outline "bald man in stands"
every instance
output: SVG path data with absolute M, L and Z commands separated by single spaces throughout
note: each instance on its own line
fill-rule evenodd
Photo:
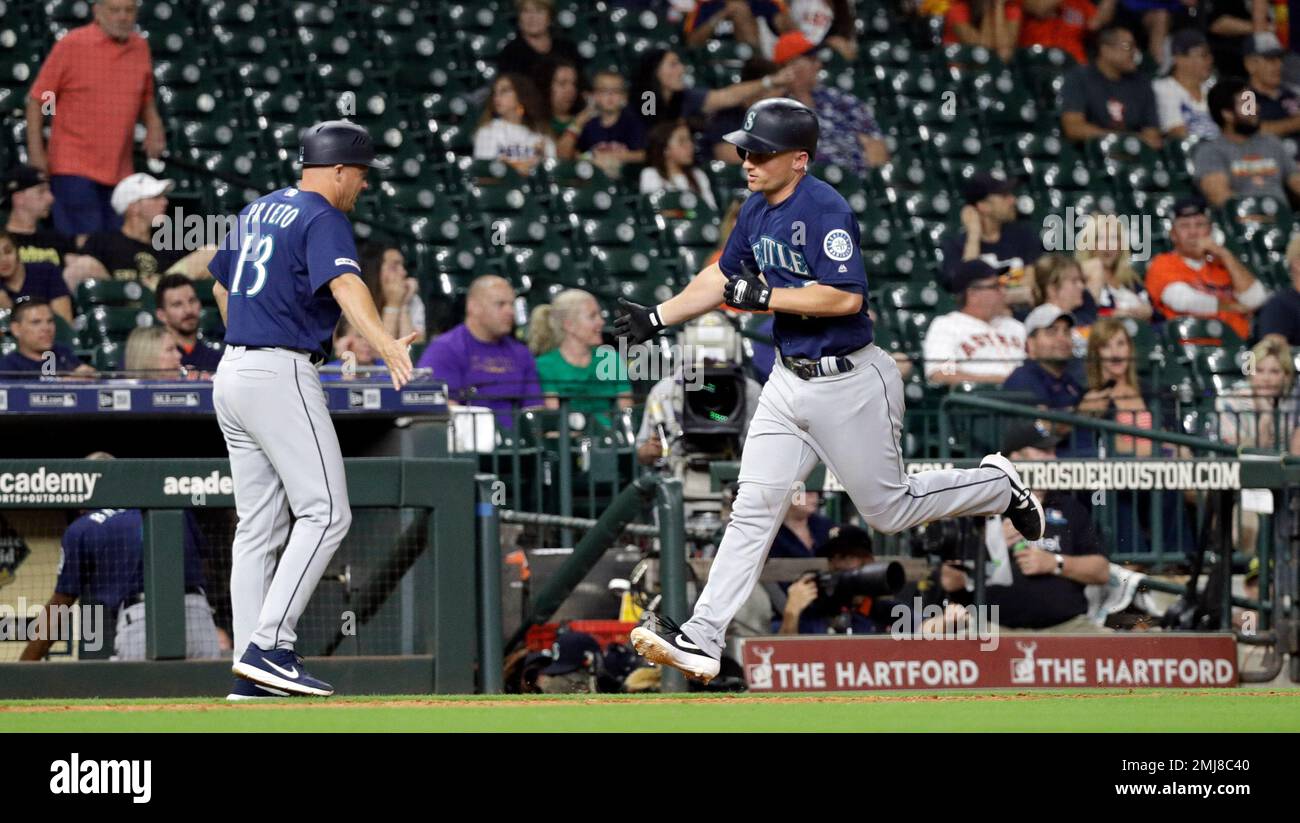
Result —
M 483 275 L 473 281 L 468 292 L 465 321 L 434 339 L 420 358 L 418 366 L 432 369 L 433 378 L 447 382 L 449 402 L 488 407 L 494 411 L 499 426 L 508 429 L 513 428 L 514 409 L 541 406 L 543 402 L 535 361 L 526 346 L 513 336 L 515 292 L 508 281 L 496 275 Z

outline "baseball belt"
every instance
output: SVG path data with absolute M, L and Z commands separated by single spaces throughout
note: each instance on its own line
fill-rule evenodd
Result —
M 786 368 L 799 378 L 806 381 L 817 377 L 826 376 L 849 372 L 855 367 L 852 361 L 846 357 L 823 357 L 818 360 L 803 358 L 783 356 L 782 361 Z

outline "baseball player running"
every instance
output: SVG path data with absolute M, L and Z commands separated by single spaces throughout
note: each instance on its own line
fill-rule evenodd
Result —
M 327 121 L 308 128 L 301 141 L 302 178 L 296 186 L 275 191 L 246 206 L 240 213 L 237 238 L 224 244 L 210 264 L 216 300 L 227 327 L 226 349 L 214 379 L 214 404 L 230 457 L 238 520 L 233 546 L 231 581 L 236 681 L 230 700 L 282 695 L 330 695 L 334 688 L 307 672 L 295 651 L 296 625 L 330 559 L 346 535 L 351 519 L 342 455 L 316 368 L 341 313 L 373 346 L 388 367 L 394 387 L 400 389 L 412 376 L 408 347 L 415 335 L 395 339 L 387 333 L 361 275 L 351 226 L 346 216 L 367 184 L 367 168 L 382 168 L 366 129 L 347 121 Z M 276 551 L 285 546 L 277 569 Z
M 665 328 L 697 317 L 723 302 L 738 309 L 773 311 L 778 356 L 747 433 L 732 516 L 692 618 L 680 627 L 658 615 L 655 628 L 639 627 L 630 634 L 636 651 L 655 663 L 671 666 L 706 683 L 717 674 L 727 626 L 754 587 L 769 548 L 791 502 L 792 491 L 821 460 L 839 479 L 869 526 L 888 534 L 941 518 L 1004 513 L 1027 539 L 1041 539 L 1045 524 L 1042 506 L 1025 488 L 1011 462 L 1000 454 L 985 456 L 978 469 L 906 473 L 899 444 L 904 408 L 902 379 L 893 359 L 874 344 L 866 303 L 867 285 L 860 253 L 858 221 L 846 201 L 829 185 L 807 173 L 820 131 L 813 111 L 790 98 L 773 98 L 753 104 L 739 129 L 723 138 L 737 146 L 752 195 L 745 202 L 719 261 L 701 271 L 681 293 L 653 308 L 623 301 L 628 312 L 615 320 L 618 333 L 635 344 L 646 341 Z

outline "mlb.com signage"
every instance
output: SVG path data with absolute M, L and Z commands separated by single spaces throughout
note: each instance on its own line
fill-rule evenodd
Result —
M 1022 688 L 1027 687 L 1225 687 L 1238 685 L 1236 645 L 1231 635 L 1054 635 L 1002 633 L 999 643 L 991 648 L 977 640 L 923 639 L 856 636 L 749 638 L 742 641 L 741 656 L 747 684 L 751 690 L 777 692 L 918 689 Z

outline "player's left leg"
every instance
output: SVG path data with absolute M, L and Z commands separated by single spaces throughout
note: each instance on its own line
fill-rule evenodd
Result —
M 890 534 L 935 520 L 953 517 L 1007 514 L 1028 539 L 1041 538 L 1044 522 L 1041 506 L 1025 488 L 1010 461 L 1000 455 L 987 456 L 979 468 L 928 471 L 910 475 L 905 470 L 900 444 L 904 406 L 902 380 L 893 358 L 873 344 L 850 356 L 856 368 L 845 374 L 808 381 L 808 391 L 799 396 L 800 409 L 810 421 L 809 431 L 824 462 L 844 486 L 868 525 L 879 531 Z

